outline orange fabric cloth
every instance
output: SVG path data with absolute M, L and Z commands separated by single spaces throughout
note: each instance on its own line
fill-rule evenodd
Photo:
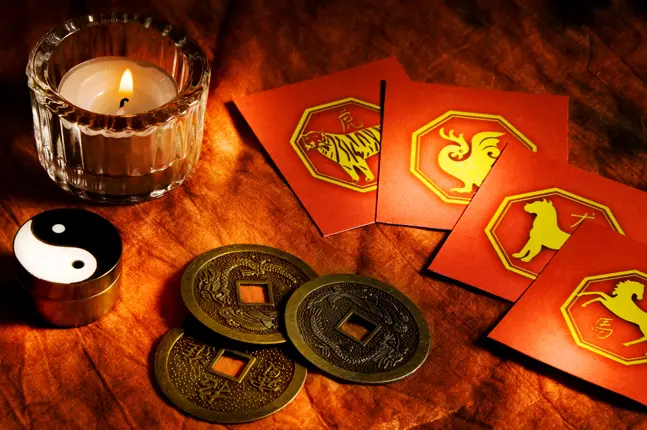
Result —
M 156 345 L 169 328 L 180 326 L 187 315 L 178 290 L 183 270 L 193 257 L 214 247 L 235 243 L 256 243 L 279 247 L 300 257 L 320 273 L 357 273 L 381 279 L 401 289 L 421 308 L 431 326 L 433 345 L 428 361 L 413 377 L 391 385 L 371 387 L 340 384 L 312 371 L 303 390 L 280 414 L 239 427 L 268 429 L 389 428 L 565 427 L 620 428 L 642 424 L 647 415 L 622 399 L 483 340 L 510 305 L 425 272 L 430 255 L 439 247 L 446 233 L 398 226 L 375 225 L 323 239 L 230 102 L 233 98 L 330 73 L 396 54 L 413 80 L 506 90 L 556 93 L 571 96 L 570 161 L 576 165 L 647 190 L 643 116 L 647 108 L 644 80 L 647 76 L 647 51 L 640 49 L 647 32 L 638 2 L 615 0 L 605 9 L 564 10 L 563 2 L 552 2 L 557 10 L 535 0 L 483 1 L 377 1 L 236 0 L 228 4 L 215 0 L 153 1 L 132 0 L 51 2 L 26 0 L 1 2 L 0 55 L 0 286 L 0 429 L 117 428 L 219 428 L 184 415 L 167 402 L 156 387 L 151 367 Z M 86 204 L 58 189 L 37 162 L 24 70 L 29 50 L 46 31 L 73 16 L 104 11 L 123 11 L 154 15 L 180 25 L 201 44 L 212 61 L 212 80 L 201 159 L 189 181 L 164 198 L 139 205 L 111 207 Z M 109 219 L 120 229 L 124 242 L 123 291 L 115 309 L 100 322 L 77 329 L 64 330 L 39 327 L 11 277 L 11 242 L 20 224 L 40 211 L 61 206 L 88 208 Z

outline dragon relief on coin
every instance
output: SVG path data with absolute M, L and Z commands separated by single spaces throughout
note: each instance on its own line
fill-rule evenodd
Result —
M 365 285 L 349 283 L 338 283 L 317 290 L 307 296 L 297 312 L 297 323 L 305 341 L 312 350 L 332 364 L 348 371 L 364 373 L 376 373 L 390 371 L 409 361 L 416 351 L 420 340 L 420 335 L 414 317 L 404 305 L 388 294 Z M 339 328 L 352 315 L 356 315 L 368 322 L 368 330 L 362 338 L 356 339 Z
M 295 371 L 295 365 L 281 349 L 276 347 L 235 351 L 220 349 L 202 343 L 188 337 L 182 337 L 175 344 L 170 352 L 168 360 L 168 373 L 170 381 L 175 387 L 189 402 L 209 410 L 220 412 L 244 412 L 258 409 L 275 401 L 290 385 Z M 244 360 L 245 364 L 236 377 L 219 373 L 215 367 L 217 360 L 223 354 L 232 354 L 238 358 Z
M 197 302 L 201 309 L 219 323 L 243 332 L 255 334 L 271 334 L 279 332 L 279 310 L 292 291 L 310 279 L 307 275 L 287 261 L 273 255 L 256 252 L 240 252 L 220 256 L 209 261 L 197 274 L 194 285 Z M 268 302 L 249 304 L 242 301 L 240 293 L 241 284 L 247 283 L 266 287 Z

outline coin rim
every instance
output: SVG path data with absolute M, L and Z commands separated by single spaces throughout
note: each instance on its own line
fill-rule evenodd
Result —
M 157 349 L 155 356 L 154 373 L 160 388 L 170 401 L 181 410 L 197 418 L 215 423 L 230 424 L 252 422 L 269 416 L 279 411 L 289 404 L 300 392 L 305 382 L 307 374 L 306 368 L 293 360 L 295 368 L 291 381 L 281 395 L 268 404 L 256 409 L 242 412 L 223 412 L 206 409 L 189 401 L 175 386 L 168 376 L 168 360 L 173 347 L 184 335 L 184 329 L 174 328 L 165 335 Z
M 306 263 L 297 257 L 279 249 L 261 245 L 250 245 L 242 244 L 224 246 L 206 252 L 193 259 L 183 274 L 181 282 L 181 294 L 185 305 L 193 316 L 211 330 L 230 339 L 238 341 L 260 345 L 269 345 L 285 343 L 287 339 L 282 332 L 271 334 L 251 334 L 232 329 L 221 324 L 206 313 L 199 305 L 194 293 L 194 283 L 196 276 L 203 266 L 215 258 L 229 254 L 247 252 L 256 252 L 272 255 L 288 262 L 295 266 L 312 280 L 319 275 Z M 283 321 L 279 317 L 279 324 Z
M 357 275 L 342 274 L 319 277 L 304 284 L 295 291 L 287 302 L 285 316 L 285 321 L 288 337 L 295 347 L 305 359 L 321 370 L 334 377 L 347 381 L 368 384 L 380 384 L 398 381 L 409 376 L 422 366 L 429 354 L 431 343 L 429 327 L 421 311 L 409 298 L 396 288 L 375 279 Z M 390 371 L 375 373 L 366 373 L 349 371 L 333 364 L 319 356 L 306 342 L 299 329 L 297 318 L 297 312 L 301 304 L 307 296 L 320 288 L 343 282 L 349 282 L 374 287 L 392 296 L 402 303 L 411 313 L 418 327 L 419 333 L 419 344 L 413 356 L 401 366 Z

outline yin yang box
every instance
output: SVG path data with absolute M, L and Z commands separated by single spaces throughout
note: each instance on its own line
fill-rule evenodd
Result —
M 14 252 L 15 272 L 18 283 L 31 295 L 36 310 L 47 323 L 63 327 L 77 327 L 96 321 L 112 309 L 118 297 L 121 278 L 122 242 L 118 231 L 112 223 L 95 213 L 79 209 L 54 209 L 35 215 L 21 226 L 14 239 Z

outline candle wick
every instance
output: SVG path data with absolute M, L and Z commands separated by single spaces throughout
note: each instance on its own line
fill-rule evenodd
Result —
M 130 101 L 129 100 L 128 98 L 124 98 L 122 99 L 121 99 L 119 107 L 122 108 L 123 108 L 125 103 Z

